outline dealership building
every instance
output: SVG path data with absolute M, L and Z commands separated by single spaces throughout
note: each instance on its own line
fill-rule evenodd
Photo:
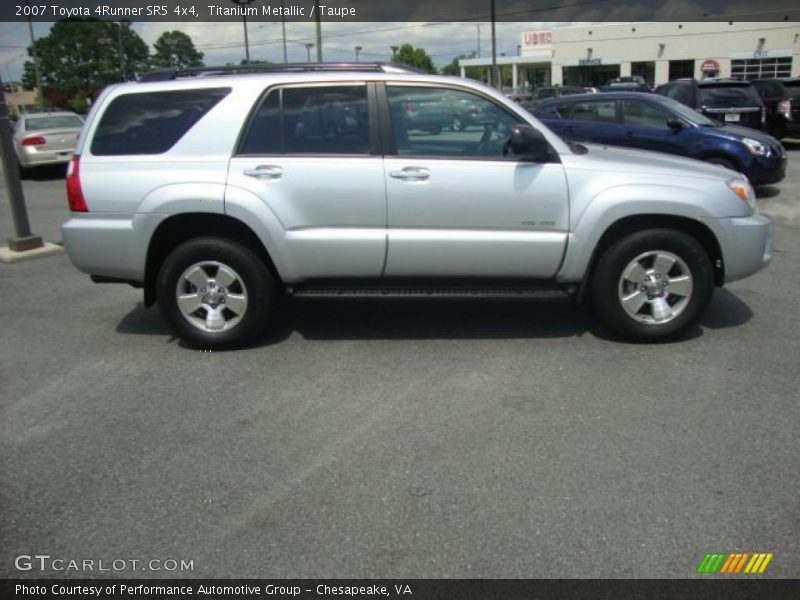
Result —
M 557 85 L 602 86 L 611 78 L 619 76 L 641 75 L 651 87 L 678 78 L 731 77 L 741 79 L 800 76 L 800 24 L 788 22 L 633 22 L 558 27 L 521 33 L 516 56 L 496 56 L 497 65 L 511 70 L 511 87 Z M 460 59 L 461 75 L 465 76 L 467 67 L 491 67 L 491 57 Z

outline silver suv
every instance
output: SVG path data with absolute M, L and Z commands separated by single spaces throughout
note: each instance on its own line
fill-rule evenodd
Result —
M 589 298 L 602 321 L 620 337 L 651 342 L 675 339 L 697 323 L 717 286 L 748 276 L 765 266 L 772 257 L 771 221 L 756 213 L 753 189 L 744 176 L 718 166 L 659 153 L 565 143 L 523 109 L 497 91 L 466 79 L 430 76 L 388 66 L 363 64 L 184 72 L 111 87 L 94 103 L 66 179 L 71 216 L 62 229 L 71 262 L 98 282 L 126 282 L 143 288 L 146 306 L 157 301 L 170 325 L 189 343 L 202 348 L 236 347 L 253 341 L 264 330 L 281 295 L 332 297 L 538 297 Z M 408 121 L 408 100 L 442 107 L 441 123 L 451 118 L 447 103 L 435 102 L 444 95 L 478 108 L 482 121 L 462 128 L 423 129 Z

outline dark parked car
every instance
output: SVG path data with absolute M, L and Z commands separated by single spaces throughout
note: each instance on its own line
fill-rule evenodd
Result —
M 764 105 L 756 90 L 749 81 L 711 78 L 703 80 L 679 79 L 657 87 L 655 92 L 677 101 L 699 111 L 707 117 L 730 124 L 742 125 L 756 129 L 762 129 L 765 118 L 765 110 Z
M 482 105 L 471 100 L 462 94 L 447 94 L 443 99 L 446 112 L 450 115 L 446 126 L 453 131 L 462 131 L 471 126 L 481 126 L 492 123 L 497 118 L 493 115 L 487 114 Z
M 602 92 L 621 91 L 651 92 L 652 91 L 642 76 L 622 76 L 610 80 L 609 83 L 601 88 Z
M 751 81 L 763 100 L 766 110 L 766 121 L 769 132 L 778 139 L 786 137 L 800 137 L 800 78 L 789 78 L 779 79 L 775 78 Z
M 678 102 L 658 95 L 619 92 L 606 94 L 574 96 L 546 101 L 533 113 L 555 132 L 570 141 L 598 143 L 650 150 L 679 155 L 721 165 L 743 173 L 755 184 L 775 183 L 785 178 L 786 154 L 780 142 L 765 133 L 741 126 L 724 124 L 710 119 Z
M 544 101 L 548 99 L 571 95 L 581 94 L 585 93 L 584 87 L 574 86 L 547 86 L 536 88 L 533 92 L 531 100 L 520 102 L 521 106 L 531 111 Z

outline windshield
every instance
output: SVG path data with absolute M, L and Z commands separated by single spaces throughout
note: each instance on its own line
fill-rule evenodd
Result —
M 708 118 L 691 108 L 675 100 L 669 98 L 663 97 L 660 102 L 661 104 L 670 109 L 679 116 L 693 124 L 704 126 L 721 126 L 721 123 Z
M 761 106 L 761 101 L 755 89 L 751 86 L 741 86 L 721 85 L 719 86 L 703 86 L 699 87 L 700 102 L 702 106 L 712 108 Z
M 25 122 L 25 127 L 27 131 L 40 131 L 50 129 L 67 129 L 71 128 L 80 129 L 84 123 L 76 116 L 65 115 L 63 116 L 57 116 L 35 117 L 27 118 Z

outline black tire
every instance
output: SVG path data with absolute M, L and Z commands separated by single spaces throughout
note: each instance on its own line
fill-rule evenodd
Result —
M 697 324 L 708 306 L 713 293 L 714 281 L 711 260 L 703 247 L 697 240 L 685 233 L 670 229 L 650 229 L 631 234 L 615 242 L 602 253 L 592 274 L 591 289 L 592 302 L 597 315 L 610 331 L 621 338 L 637 342 L 668 342 L 680 337 Z M 627 313 L 622 302 L 622 277 L 625 270 L 634 260 L 644 254 L 657 251 L 666 252 L 678 257 L 688 269 L 692 284 L 692 291 L 687 296 L 682 311 L 673 318 L 662 323 L 643 323 Z M 676 302 L 678 297 L 667 294 L 666 299 Z
M 269 268 L 255 252 L 236 242 L 222 238 L 205 237 L 192 239 L 178 246 L 168 255 L 158 274 L 156 293 L 158 302 L 163 314 L 174 331 L 188 344 L 201 349 L 230 349 L 247 345 L 262 335 L 271 317 L 276 300 L 276 282 Z M 179 308 L 176 295 L 179 281 L 186 270 L 193 265 L 205 262 L 217 262 L 226 265 L 238 274 L 246 292 L 246 308 L 238 323 L 223 331 L 205 331 L 192 324 Z
M 722 157 L 714 156 L 704 159 L 707 163 L 719 165 L 732 170 L 737 171 L 739 170 L 735 164 L 731 161 Z

